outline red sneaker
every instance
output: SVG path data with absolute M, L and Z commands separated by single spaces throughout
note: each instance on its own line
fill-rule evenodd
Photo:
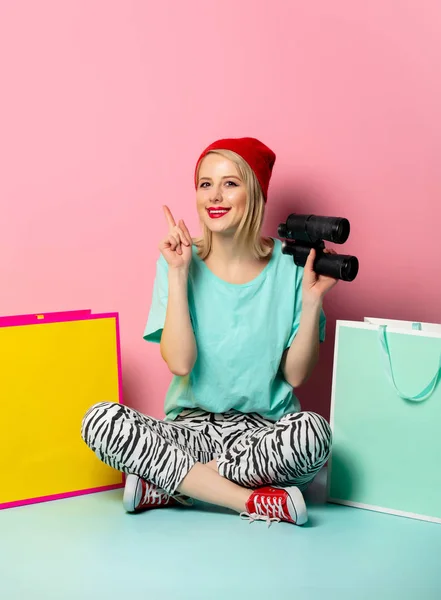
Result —
M 279 522 L 284 521 L 299 525 L 306 523 L 308 519 L 306 506 L 301 492 L 298 487 L 277 488 L 268 486 L 257 489 L 253 492 L 247 502 L 246 506 L 247 512 L 240 515 L 244 518 L 248 518 L 250 523 L 256 520 L 266 520 L 269 527 L 273 521 Z
M 184 504 L 188 505 L 191 503 L 180 494 L 177 494 L 172 497 L 167 493 L 153 484 L 144 480 L 140 477 L 136 475 L 131 474 L 127 476 L 124 492 L 123 501 L 124 509 L 130 513 L 138 512 L 143 510 L 168 506 L 175 506 L 178 504 Z

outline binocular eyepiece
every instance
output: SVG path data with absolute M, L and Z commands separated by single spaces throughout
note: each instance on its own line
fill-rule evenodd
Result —
M 329 254 L 324 252 L 325 248 L 324 240 L 339 244 L 345 243 L 350 233 L 350 223 L 346 218 L 309 215 L 300 215 L 292 212 L 288 217 L 285 223 L 281 223 L 278 228 L 279 237 L 284 238 L 282 249 L 283 254 L 292 255 L 296 265 L 303 267 L 312 248 L 316 249 L 316 257 L 313 268 L 316 273 L 347 281 L 353 281 L 358 274 L 359 266 L 358 259 L 354 256 L 339 254 Z

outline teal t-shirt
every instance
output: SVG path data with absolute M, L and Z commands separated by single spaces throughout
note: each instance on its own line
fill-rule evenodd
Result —
M 188 289 L 189 309 L 197 347 L 197 358 L 192 372 L 186 376 L 173 376 L 165 401 L 165 417 L 172 420 L 184 409 L 198 408 L 218 414 L 233 409 L 243 413 L 256 413 L 275 422 L 285 414 L 300 411 L 300 405 L 291 385 L 284 379 L 280 366 L 283 351 L 291 345 L 299 326 L 302 302 L 302 287 L 303 269 L 295 265 L 291 256 L 282 254 L 281 240 L 274 239 L 274 248 L 270 261 L 256 278 L 246 284 L 234 284 L 226 282 L 215 275 L 198 256 L 196 246 L 193 246 L 193 256 L 189 271 Z M 165 320 L 168 295 L 168 265 L 161 254 L 157 262 L 151 307 L 144 333 L 144 340 L 159 343 Z M 322 310 L 320 321 L 320 341 L 324 341 L 326 319 Z

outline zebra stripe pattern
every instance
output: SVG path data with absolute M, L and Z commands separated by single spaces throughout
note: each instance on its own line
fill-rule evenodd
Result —
M 301 412 L 287 415 L 275 423 L 265 419 L 256 414 L 245 414 L 234 411 L 221 414 L 208 413 L 198 409 L 183 411 L 175 421 L 160 421 L 128 407 L 113 403 L 101 402 L 91 407 L 84 417 L 82 425 L 82 438 L 99 459 L 113 468 L 128 474 L 135 474 L 156 485 L 172 495 L 196 462 L 206 463 L 216 458 L 219 474 L 232 481 L 247 488 L 255 488 L 264 485 L 284 486 L 295 485 L 303 489 L 312 481 L 329 456 L 332 439 L 330 426 L 320 415 L 310 412 Z

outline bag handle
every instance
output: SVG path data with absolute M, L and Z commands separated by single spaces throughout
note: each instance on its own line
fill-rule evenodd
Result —
M 406 395 L 399 390 L 396 384 L 394 376 L 390 350 L 386 334 L 387 325 L 379 325 L 379 338 L 382 350 L 382 355 L 384 359 L 386 372 L 394 387 L 397 393 L 402 399 L 414 402 L 422 402 L 430 397 L 434 391 L 441 376 L 441 353 L 437 372 L 427 386 L 419 393 L 413 396 Z M 415 323 L 412 329 L 421 330 L 421 326 Z

